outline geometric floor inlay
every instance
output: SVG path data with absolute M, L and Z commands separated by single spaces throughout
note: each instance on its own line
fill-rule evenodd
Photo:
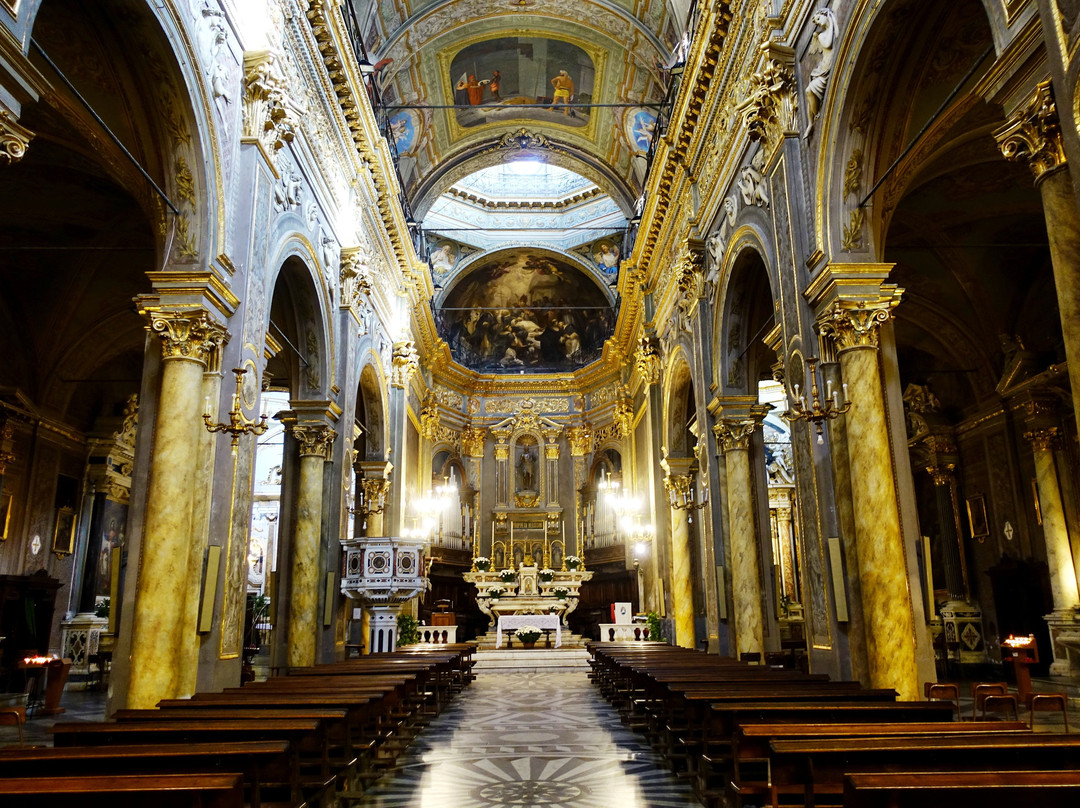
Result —
M 366 808 L 499 808 L 503 806 L 562 808 L 698 808 L 687 785 L 671 775 L 644 741 L 622 725 L 616 713 L 596 692 L 583 670 L 579 673 L 481 673 L 441 716 L 428 726 L 398 762 L 398 768 L 374 785 L 357 805 Z

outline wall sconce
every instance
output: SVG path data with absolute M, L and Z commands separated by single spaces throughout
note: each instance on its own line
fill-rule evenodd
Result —
M 802 419 L 815 426 L 817 437 L 816 441 L 819 445 L 824 443 L 822 424 L 827 420 L 834 420 L 851 409 L 852 403 L 848 398 L 848 384 L 842 384 L 844 401 L 840 402 L 840 391 L 833 389 L 832 381 L 828 382 L 824 401 L 820 396 L 816 368 L 818 357 L 809 357 L 806 361 L 811 382 L 811 398 L 809 406 L 799 384 L 794 384 L 795 400 L 788 396 L 788 410 L 780 414 L 789 424 Z
M 211 421 L 210 396 L 206 397 L 203 419 L 207 429 L 210 433 L 227 432 L 231 435 L 232 447 L 236 448 L 240 436 L 249 433 L 257 436 L 262 434 L 268 430 L 267 413 L 262 413 L 259 420 L 247 419 L 243 414 L 241 404 L 242 383 L 243 377 L 247 370 L 246 368 L 236 368 L 232 370 L 236 377 L 236 390 L 233 395 L 232 406 L 229 412 L 229 421 L 224 423 Z
M 686 474 L 667 474 L 664 479 L 664 485 L 669 497 L 669 506 L 675 510 L 700 510 L 708 503 L 708 488 L 702 490 L 701 502 L 697 501 L 697 488 L 695 478 L 695 474 L 691 472 Z

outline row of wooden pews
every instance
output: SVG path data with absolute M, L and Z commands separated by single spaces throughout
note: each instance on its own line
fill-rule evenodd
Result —
M 392 764 L 425 724 L 473 679 L 475 643 L 412 646 L 402 651 L 289 671 L 289 675 L 215 693 L 197 693 L 189 699 L 165 699 L 154 709 L 121 709 L 105 722 L 60 722 L 53 727 L 53 747 L 0 749 L 0 803 L 6 807 L 64 803 L 73 800 L 120 807 L 153 804 L 155 808 L 202 806 L 269 808 L 332 806 L 357 797 Z
M 902 702 L 893 690 L 863 688 L 857 683 L 828 681 L 827 677 L 757 666 L 666 644 L 635 643 L 589 643 L 592 680 L 628 726 L 642 732 L 678 775 L 691 778 L 697 798 L 708 806 L 917 806 L 921 808 L 1013 805 L 1022 793 L 1021 804 L 1049 806 L 1080 805 L 1080 735 L 1032 733 L 1024 722 L 954 721 L 954 706 L 946 702 Z

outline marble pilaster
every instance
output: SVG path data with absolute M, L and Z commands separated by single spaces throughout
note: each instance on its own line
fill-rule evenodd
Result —
M 736 651 L 738 655 L 745 653 L 760 653 L 764 651 L 764 622 L 761 593 L 763 585 L 762 581 L 749 447 L 751 438 L 762 422 L 767 408 L 753 405 L 743 414 L 727 417 L 721 409 L 721 416 L 713 428 L 719 448 L 725 458 L 727 485 L 728 522 L 731 550 L 732 595 L 734 612 Z
M 301 422 L 292 427 L 292 431 L 299 447 L 300 461 L 295 534 L 292 546 L 290 604 L 287 655 L 289 667 L 301 667 L 315 664 L 316 638 L 319 631 L 317 616 L 320 591 L 319 560 L 323 491 L 323 466 L 330 458 L 330 450 L 336 433 L 326 424 L 318 422 Z
M 199 578 L 191 575 L 189 551 L 193 530 L 193 513 L 200 439 L 205 430 L 201 419 L 203 375 L 210 357 L 228 339 L 224 327 L 212 320 L 204 309 L 172 310 L 149 309 L 150 330 L 160 336 L 163 354 L 162 376 L 153 453 L 151 459 L 138 583 L 140 595 L 136 600 L 132 637 L 127 707 L 150 708 L 163 698 L 191 695 L 182 691 L 178 670 L 182 661 L 179 656 L 183 641 L 184 612 L 189 587 L 198 588 Z
M 872 291 L 848 295 L 841 292 L 825 306 L 817 322 L 822 336 L 833 341 L 853 406 L 846 419 L 858 562 L 867 638 L 867 660 L 871 686 L 896 688 L 902 699 L 918 699 L 920 694 L 911 588 L 907 571 L 878 352 L 878 332 L 880 324 L 888 320 L 903 290 L 878 282 Z M 870 278 L 858 279 L 864 287 Z

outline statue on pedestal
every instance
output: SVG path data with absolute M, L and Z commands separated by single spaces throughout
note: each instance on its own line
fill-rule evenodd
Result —
M 520 455 L 517 463 L 517 467 L 519 476 L 519 491 L 526 492 L 530 492 L 535 490 L 535 476 L 536 456 L 532 453 L 532 448 L 530 444 L 525 444 Z

